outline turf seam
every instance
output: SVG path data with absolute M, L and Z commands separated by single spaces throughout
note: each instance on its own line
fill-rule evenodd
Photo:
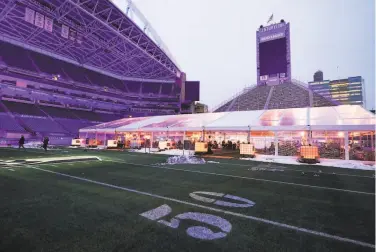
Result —
M 205 174 L 210 175 L 221 176 L 251 180 L 267 182 L 282 184 L 296 186 L 312 188 L 325 190 L 338 191 L 343 192 L 360 194 L 369 195 L 375 196 L 375 193 L 359 191 L 351 190 L 336 188 L 326 187 L 311 185 L 301 184 L 289 182 L 280 181 L 264 179 L 247 177 L 228 174 L 217 173 L 200 171 L 194 171 L 190 170 L 165 167 L 150 165 L 141 164 L 125 162 L 124 161 L 108 160 L 102 160 L 105 161 L 110 162 L 127 164 L 154 168 L 172 170 L 186 172 Z
M 107 187 L 121 190 L 135 193 L 165 200 L 196 207 L 212 211 L 243 218 L 284 228 L 308 234 L 322 237 L 343 242 L 351 243 L 357 245 L 371 248 L 375 248 L 375 245 L 369 243 L 347 238 L 342 237 L 308 229 L 294 226 L 265 219 L 249 215 L 233 212 L 211 207 L 185 201 L 159 195 L 119 186 L 106 183 L 85 178 L 71 175 L 63 173 L 53 171 L 31 166 L 27 166 L 28 169 L 34 169 L 40 171 L 74 179 L 95 184 Z

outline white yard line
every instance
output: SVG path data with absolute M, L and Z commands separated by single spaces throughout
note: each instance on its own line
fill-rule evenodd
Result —
M 185 201 L 172 198 L 132 189 L 101 182 L 93 180 L 80 177 L 57 172 L 43 169 L 37 167 L 29 166 L 28 169 L 33 169 L 66 177 L 78 180 L 95 184 L 107 187 L 117 189 L 151 197 L 170 201 L 182 204 L 213 211 L 225 214 L 255 221 L 288 229 L 308 234 L 326 238 L 342 242 L 346 242 L 365 247 L 374 248 L 376 247 L 373 244 L 351 239 L 329 234 L 308 229 L 294 226 L 265 219 L 253 216 L 224 210 L 220 209 L 197 204 Z
M 183 169 L 179 169 L 175 168 L 158 166 L 141 164 L 125 162 L 123 161 L 107 160 L 103 160 L 103 161 L 133 165 L 163 169 L 179 171 L 183 172 L 187 172 L 203 174 L 218 176 L 237 178 L 249 180 L 261 181 L 266 182 L 282 184 L 295 186 L 312 188 L 325 190 L 336 191 L 351 193 L 370 195 L 375 196 L 375 193 L 368 192 L 358 191 L 343 189 L 336 188 L 326 187 L 311 185 L 301 184 L 289 182 L 280 181 L 264 179 L 248 177 L 233 175 L 219 173 L 209 172 L 191 170 Z

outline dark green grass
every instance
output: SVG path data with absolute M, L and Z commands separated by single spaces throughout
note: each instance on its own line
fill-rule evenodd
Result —
M 0 168 L 0 251 L 372 251 L 372 249 L 316 236 L 242 218 L 196 207 L 102 186 L 23 167 L 13 167 L 14 171 Z M 71 150 L 67 152 L 53 151 L 45 153 L 38 150 L 21 151 L 0 149 L 0 159 L 17 159 L 48 156 L 69 155 L 93 155 L 101 157 L 104 161 L 51 165 L 41 165 L 37 167 L 176 199 L 262 218 L 326 233 L 370 243 L 374 242 L 375 205 L 374 196 L 345 192 L 251 180 L 153 167 L 152 165 L 165 162 L 166 156 L 138 154 L 133 153 Z M 307 166 L 277 165 L 285 168 L 284 172 L 255 171 L 249 170 L 262 164 L 257 162 L 230 160 L 217 160 L 221 164 L 189 165 L 177 165 L 168 167 L 193 171 L 198 171 L 304 184 L 374 193 L 374 185 L 373 172 L 325 167 Z M 167 203 L 173 210 L 166 220 L 177 214 L 190 211 L 207 213 L 223 217 L 232 224 L 232 230 L 226 238 L 213 241 L 200 241 L 188 236 L 185 231 L 193 222 L 184 222 L 175 230 L 139 216 L 139 214 Z M 195 191 L 207 191 L 227 193 L 246 198 L 256 202 L 255 207 L 243 209 L 226 208 L 193 200 L 188 194 Z M 114 163 L 106 160 L 117 160 L 124 163 Z M 318 177 L 312 176 L 318 173 L 318 169 L 322 170 Z M 346 175 L 330 174 L 334 171 Z

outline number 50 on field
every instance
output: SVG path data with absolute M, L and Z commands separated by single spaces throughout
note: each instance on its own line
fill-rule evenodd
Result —
M 182 220 L 191 220 L 217 228 L 220 231 L 216 232 L 209 228 L 204 226 L 193 226 L 186 229 L 187 234 L 192 237 L 203 240 L 211 240 L 225 238 L 232 228 L 232 224 L 225 219 L 214 215 L 196 212 L 188 212 L 176 215 L 168 221 L 161 219 L 171 213 L 172 208 L 165 204 L 156 208 L 140 214 L 142 216 L 150 220 L 155 221 L 166 226 L 174 229 L 178 228 Z M 220 193 L 212 192 L 197 191 L 197 192 L 190 193 L 190 197 L 196 200 L 221 206 L 243 208 L 255 206 L 254 202 L 247 199 L 232 195 Z M 220 197 L 222 199 L 216 199 L 202 196 L 200 195 Z M 228 199 L 238 202 L 230 202 L 225 200 Z

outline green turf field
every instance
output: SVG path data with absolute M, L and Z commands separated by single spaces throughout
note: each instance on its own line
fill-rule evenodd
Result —
M 375 184 L 374 171 L 366 171 L 316 166 L 300 166 L 272 164 L 237 160 L 205 160 L 212 162 L 204 164 L 164 165 L 168 156 L 110 151 L 54 150 L 45 153 L 40 150 L 26 150 L 0 149 L 0 251 L 87 251 L 92 252 L 117 251 L 263 251 L 374 251 L 375 229 Z M 25 162 L 24 159 L 68 157 L 66 156 L 96 156 L 102 160 L 58 163 L 45 163 Z M 204 194 L 211 191 L 212 195 Z

